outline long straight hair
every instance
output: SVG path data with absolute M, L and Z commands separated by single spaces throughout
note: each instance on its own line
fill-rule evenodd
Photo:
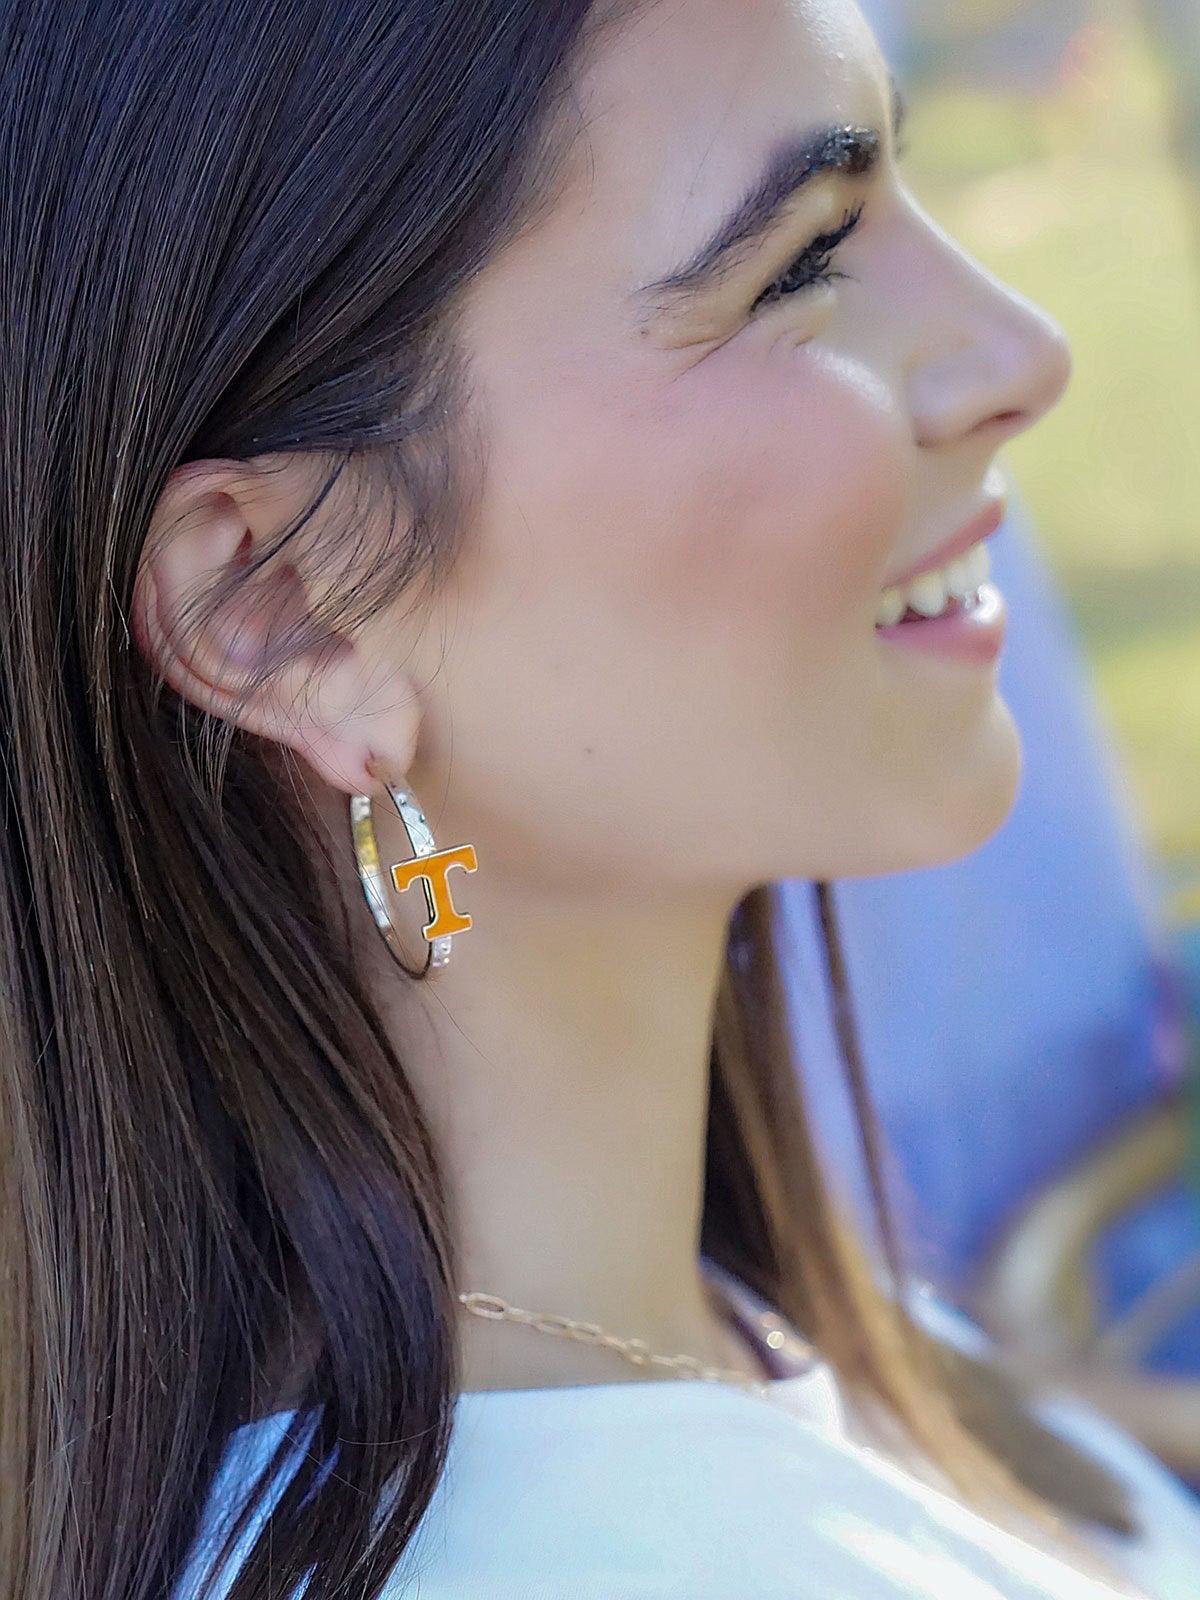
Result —
M 336 862 L 311 823 L 285 752 L 175 697 L 131 645 L 127 615 L 151 516 L 171 469 L 191 460 L 306 455 L 315 467 L 312 506 L 261 555 L 197 600 L 197 618 L 256 577 L 325 501 L 346 513 L 325 552 L 334 581 L 313 616 L 281 632 L 261 676 L 448 572 L 480 482 L 481 443 L 464 424 L 470 377 L 454 335 L 456 290 L 553 204 L 580 126 L 571 77 L 599 41 L 646 0 L 206 0 L 28 0 L 0 11 L 0 451 L 0 755 L 4 772 L 0 867 L 0 1454 L 0 1600 L 163 1600 L 179 1579 L 231 1431 L 274 1410 L 289 1373 L 300 1374 L 294 1425 L 250 1491 L 230 1543 L 286 1478 L 229 1591 L 232 1600 L 347 1594 L 374 1600 L 425 1511 L 445 1464 L 456 1395 L 456 1275 L 444 1177 L 415 1093 L 353 964 Z M 891 1294 L 876 1286 L 867 1251 L 827 1196 L 788 1045 L 765 885 L 748 895 L 735 918 L 714 1028 L 703 1249 L 791 1317 L 857 1391 L 877 1397 L 970 1498 L 1038 1496 L 1117 1529 L 1132 1526 L 1120 1484 L 1038 1427 L 990 1369 L 936 1348 L 905 1314 L 898 1260 Z M 875 1131 L 865 1099 L 826 884 L 819 886 L 847 1056 L 888 1247 Z M 391 536 L 362 560 L 363 503 L 378 497 L 389 509 Z

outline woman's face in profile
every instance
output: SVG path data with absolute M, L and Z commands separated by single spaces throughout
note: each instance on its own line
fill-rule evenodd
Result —
M 1020 777 L 1020 744 L 991 662 L 964 661 L 883 641 L 874 627 L 881 591 L 968 522 L 995 493 L 997 449 L 1057 402 L 1069 378 L 1069 349 L 1057 323 L 968 258 L 918 207 L 897 164 L 889 72 L 867 23 L 848 0 L 659 0 L 604 46 L 577 87 L 583 121 L 566 190 L 547 219 L 496 259 L 469 288 L 463 329 L 488 456 L 481 517 L 456 571 L 436 633 L 445 700 L 432 706 L 416 786 L 478 803 L 508 839 L 536 842 L 540 874 L 625 875 L 643 865 L 659 882 L 729 881 L 734 887 L 782 876 L 838 877 L 904 870 L 956 859 L 982 843 L 1008 816 Z M 827 171 L 797 189 L 760 240 L 742 242 L 716 275 L 685 291 L 643 290 L 687 263 L 757 180 L 778 142 L 829 123 L 877 131 L 875 164 Z M 822 265 L 841 276 L 805 284 L 795 258 L 856 215 L 859 221 Z

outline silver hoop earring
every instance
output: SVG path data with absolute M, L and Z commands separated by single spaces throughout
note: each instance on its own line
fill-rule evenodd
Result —
M 469 844 L 438 851 L 425 816 L 410 788 L 382 779 L 403 824 L 413 852 L 413 859 L 382 868 L 372 815 L 372 796 L 360 794 L 350 796 L 349 807 L 351 833 L 360 877 L 368 905 L 394 959 L 414 979 L 425 979 L 432 968 L 444 968 L 449 960 L 452 934 L 471 928 L 473 919 L 455 909 L 448 884 L 448 869 L 456 864 L 473 873 L 478 868 L 475 847 Z M 424 968 L 416 972 L 405 962 L 398 934 L 387 909 L 384 886 L 388 878 L 398 893 L 421 881 L 430 920 L 421 931 L 429 947 Z

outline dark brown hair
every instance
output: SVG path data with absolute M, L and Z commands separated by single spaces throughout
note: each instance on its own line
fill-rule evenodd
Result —
M 0 13 L 0 363 L 4 372 L 0 680 L 4 826 L 0 841 L 0 1128 L 4 1199 L 0 1252 L 0 1600 L 161 1600 L 177 1582 L 230 1431 L 275 1409 L 289 1369 L 301 1376 L 294 1426 L 245 1503 L 249 1519 L 283 1467 L 287 1484 L 230 1590 L 233 1600 L 348 1594 L 373 1600 L 423 1514 L 443 1469 L 453 1415 L 457 1285 L 443 1174 L 418 1102 L 355 969 L 333 861 L 307 814 L 285 751 L 195 709 L 156 680 L 128 634 L 131 595 L 152 514 L 171 470 L 188 461 L 304 455 L 314 464 L 313 504 L 264 554 L 197 599 L 197 617 L 254 577 L 327 500 L 346 512 L 326 551 L 334 581 L 319 611 L 281 632 L 263 676 L 448 571 L 480 483 L 480 442 L 462 426 L 468 373 L 453 335 L 456 290 L 554 201 L 573 140 L 572 71 L 634 5 L 518 0 L 27 0 Z M 828 1202 L 787 1044 L 764 886 L 739 907 L 714 1028 L 704 1248 L 815 1339 L 852 1387 L 879 1397 L 971 1497 L 1006 1479 L 979 1438 L 1032 1490 L 1116 1528 L 1130 1525 L 1120 1485 L 1032 1422 L 989 1368 L 939 1350 L 874 1283 L 866 1251 Z M 385 501 L 393 536 L 364 560 L 362 498 Z M 846 1013 L 842 1037 L 860 1095 L 862 1078 Z M 879 1171 L 865 1099 L 861 1111 L 871 1170 Z

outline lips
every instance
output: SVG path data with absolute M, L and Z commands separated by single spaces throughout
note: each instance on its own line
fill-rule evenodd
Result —
M 1004 519 L 1007 507 L 1007 498 L 1002 496 L 990 500 L 982 510 L 947 541 L 884 583 L 883 588 L 904 588 L 923 574 L 942 568 L 997 531 Z
M 1002 650 L 1007 624 L 1007 611 L 1003 594 L 989 582 L 967 603 L 933 618 L 922 618 L 876 630 L 876 636 L 887 649 L 898 647 L 906 653 L 933 654 L 980 665 L 993 665 Z

